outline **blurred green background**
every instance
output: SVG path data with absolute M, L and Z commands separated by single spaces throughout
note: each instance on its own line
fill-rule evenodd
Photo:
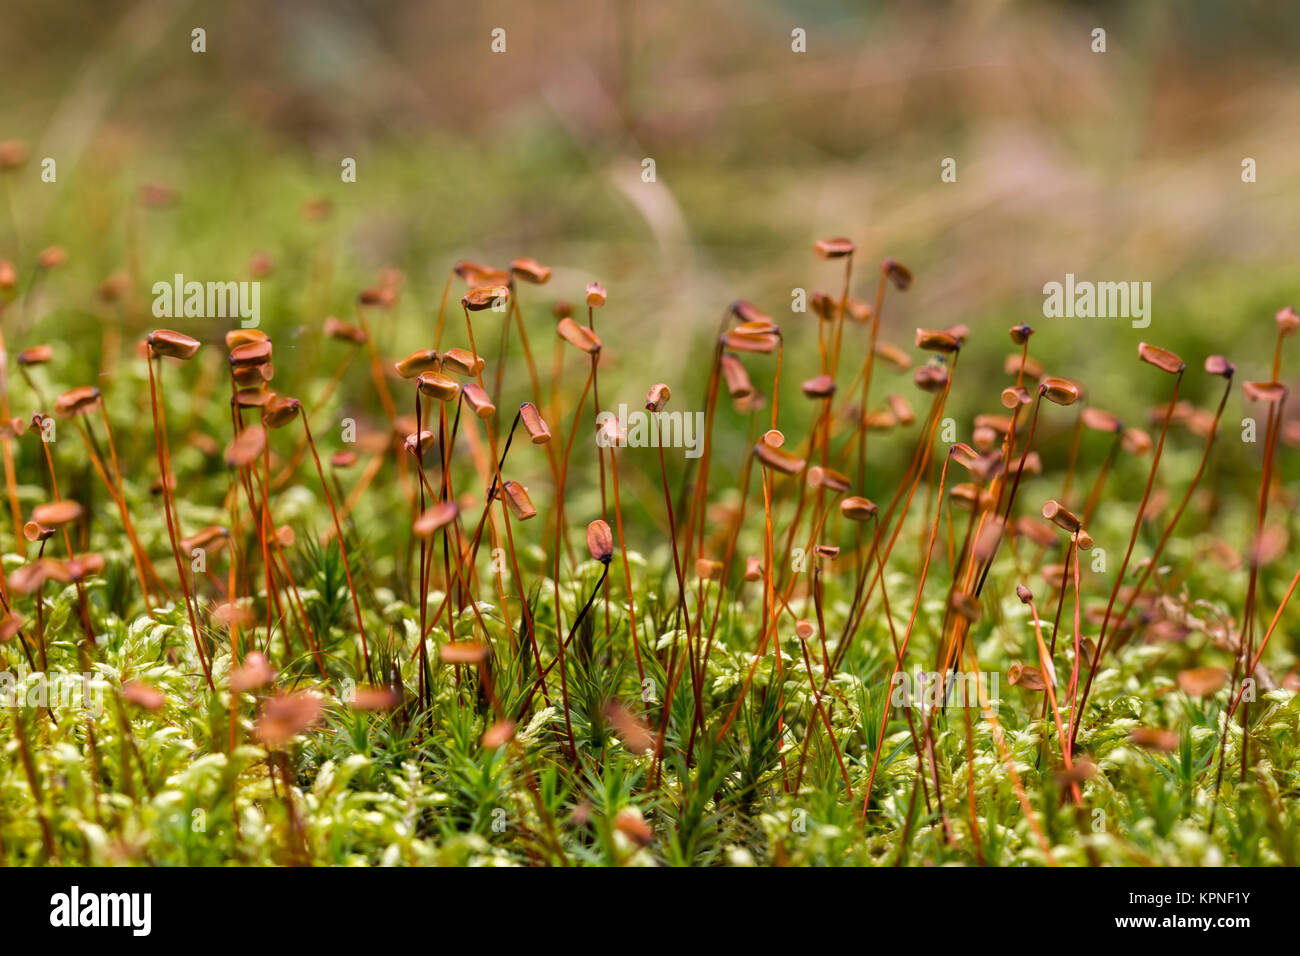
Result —
M 11 2 L 2 6 L 0 137 L 29 143 L 28 163 L 2 176 L 9 204 L 0 229 L 0 253 L 27 275 L 40 248 L 59 243 L 70 255 L 55 289 L 38 291 L 11 347 L 96 334 L 95 288 L 105 275 L 126 268 L 136 277 L 136 310 L 147 309 L 149 284 L 179 271 L 196 280 L 246 278 L 250 256 L 265 251 L 277 265 L 262 287 L 263 325 L 283 348 L 329 313 L 350 316 L 356 293 L 388 265 L 406 272 L 406 294 L 381 330 L 387 355 L 427 345 L 447 269 L 462 256 L 500 267 L 525 254 L 556 268 L 551 285 L 522 292 L 533 324 L 556 296 L 578 301 L 593 278 L 610 292 L 597 324 L 607 346 L 604 404 L 637 403 L 656 379 L 699 396 L 719 318 L 732 298 L 751 299 L 785 325 L 792 344 L 785 387 L 795 420 L 814 411 L 796 389 L 817 368 L 812 315 L 790 315 L 791 289 L 840 291 L 841 268 L 811 255 L 815 238 L 846 234 L 859 245 L 855 294 L 870 299 L 878 260 L 895 255 L 917 275 L 912 291 L 888 298 L 881 336 L 910 349 L 913 327 L 966 323 L 973 330 L 954 407 L 964 434 L 974 411 L 997 411 L 1007 327 L 1024 319 L 1039 329 L 1032 349 L 1051 371 L 1081 379 L 1096 403 L 1140 421 L 1169 383 L 1135 358 L 1140 339 L 1178 350 L 1191 366 L 1186 393 L 1206 405 L 1217 389 L 1198 369 L 1206 353 L 1227 352 L 1248 379 L 1267 378 L 1276 309 L 1297 298 L 1295 218 L 1300 208 L 1300 153 L 1291 142 L 1300 117 L 1300 6 L 1269 2 L 953 3 L 635 2 L 346 3 Z M 1152 282 L 1153 322 L 1141 331 L 1122 319 L 1044 319 L 1042 286 L 1071 272 L 1081 279 Z M 147 183 L 176 191 L 167 208 L 145 208 L 138 196 Z M 319 197 L 333 203 L 327 222 L 304 220 L 302 205 Z M 901 391 L 920 409 L 923 399 L 901 375 L 873 392 Z M 846 356 L 856 365 L 866 336 L 850 328 Z M 57 159 L 58 184 L 41 184 L 39 160 Z M 277 388 L 305 373 L 281 357 Z M 341 158 L 357 159 L 357 183 L 340 182 Z M 769 363 L 749 361 L 756 384 L 770 386 Z M 1242 158 L 1257 161 L 1258 182 L 1242 183 Z M 957 160 L 957 183 L 940 182 L 944 158 Z M 191 52 L 193 28 L 206 29 L 206 53 Z M 1091 52 L 1094 28 L 1106 29 L 1107 52 Z M 791 51 L 793 29 L 806 30 L 807 53 Z M 506 53 L 491 52 L 493 29 L 505 29 Z M 644 158 L 655 160 L 656 182 L 641 182 Z M 185 327 L 210 342 L 225 329 Z

